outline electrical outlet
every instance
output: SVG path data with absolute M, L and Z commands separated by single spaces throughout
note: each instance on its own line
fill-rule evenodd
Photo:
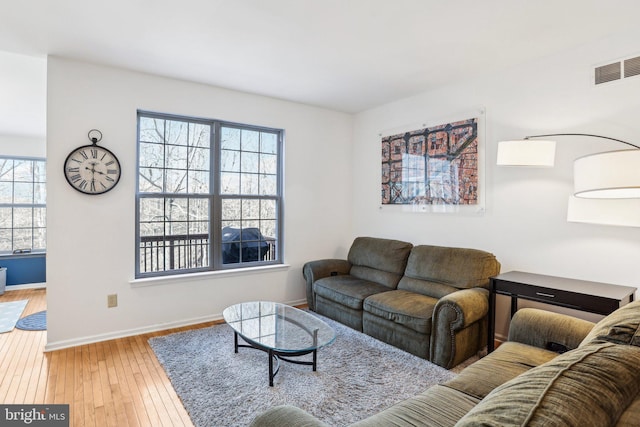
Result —
M 118 304 L 117 299 L 117 294 L 111 294 L 107 296 L 107 307 L 110 308 L 117 307 Z

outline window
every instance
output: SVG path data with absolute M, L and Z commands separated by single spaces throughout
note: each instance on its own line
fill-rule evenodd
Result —
M 282 130 L 209 120 L 195 119 L 143 112 L 138 112 L 138 166 L 136 243 L 137 247 L 136 277 L 141 277 L 227 269 L 281 263 L 282 231 Z
M 46 247 L 46 159 L 38 158 L 12 157 L 0 156 L 0 254 L 6 254 L 32 252 L 44 252 Z

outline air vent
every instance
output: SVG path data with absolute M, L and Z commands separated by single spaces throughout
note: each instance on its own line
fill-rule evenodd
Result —
M 613 81 L 621 79 L 621 65 L 620 61 L 615 63 L 601 66 L 595 68 L 595 83 L 596 85 Z
M 634 57 L 636 58 L 631 58 L 624 61 L 624 78 L 640 75 L 640 57 Z
M 632 77 L 639 76 L 640 74 L 640 56 L 635 56 L 637 57 L 624 58 L 612 63 L 598 66 L 594 68 L 594 84 L 599 85 L 605 83 L 621 80 Z

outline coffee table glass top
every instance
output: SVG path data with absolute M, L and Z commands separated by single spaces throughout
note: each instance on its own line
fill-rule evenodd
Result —
M 333 342 L 336 336 L 335 331 L 326 323 L 317 317 L 307 312 L 288 305 L 274 302 L 247 302 L 234 305 L 227 308 L 223 311 L 223 316 L 226 322 L 241 336 L 247 341 L 262 347 L 274 350 L 280 353 L 293 353 L 317 349 Z

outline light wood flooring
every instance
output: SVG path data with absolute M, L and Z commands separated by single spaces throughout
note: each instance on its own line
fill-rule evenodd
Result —
M 147 342 L 150 337 L 213 325 L 218 321 L 198 325 L 86 345 L 45 353 L 46 331 L 25 331 L 17 329 L 0 335 L 0 404 L 70 404 L 70 425 L 79 427 L 92 426 L 193 426 L 190 418 Z M 42 289 L 6 291 L 0 298 L 0 302 L 29 299 L 22 316 L 46 309 L 46 291 Z

